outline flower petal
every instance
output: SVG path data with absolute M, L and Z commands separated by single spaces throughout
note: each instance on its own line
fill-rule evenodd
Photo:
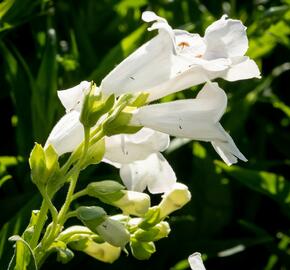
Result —
M 233 63 L 231 66 L 224 75 L 220 76 L 223 78 L 229 81 L 233 81 L 246 79 L 255 78 L 261 78 L 259 69 L 256 63 L 248 57 L 247 56 L 243 56 L 241 57 L 236 57 L 232 59 Z
M 105 137 L 106 148 L 106 152 L 103 161 L 108 163 L 116 167 L 120 167 L 120 164 L 124 164 L 133 162 L 137 160 L 142 160 L 146 158 L 151 154 L 156 152 L 163 151 L 168 147 L 169 143 L 169 136 L 166 134 L 147 128 L 143 128 L 138 132 L 134 134 L 130 135 L 116 135 L 109 137 Z
M 246 161 L 246 159 L 238 149 L 229 135 L 218 122 L 225 110 L 227 103 L 227 98 L 225 92 L 220 88 L 219 88 L 217 83 L 207 83 L 198 94 L 196 98 L 191 100 L 181 100 L 165 103 L 150 105 L 139 108 L 135 111 L 131 120 L 131 125 L 144 126 L 169 134 L 173 136 L 187 138 L 204 141 L 210 141 L 217 152 L 225 162 L 229 165 L 237 162 L 237 158 Z
M 174 172 L 169 164 L 165 158 L 159 153 L 154 153 L 149 156 L 144 160 L 134 162 L 130 164 L 126 164 L 121 167 L 120 172 L 121 179 L 129 190 L 138 191 L 143 192 L 147 186 L 149 190 L 152 194 L 163 193 L 169 191 L 176 182 L 176 177 Z
M 76 111 L 72 111 L 72 112 L 65 114 L 58 122 L 54 127 L 51 132 L 45 144 L 46 148 L 50 143 L 54 147 L 59 156 L 68 152 L 72 152 L 83 140 L 84 136 L 83 127 L 79 120 L 80 114 Z
M 206 29 L 204 38 L 207 48 L 204 57 L 206 59 L 226 58 L 228 57 L 243 56 L 246 52 L 248 48 L 248 41 L 246 33 L 246 28 L 241 21 L 237 20 L 227 19 L 224 14 L 221 19 L 213 23 Z
M 90 87 L 90 82 L 86 81 L 83 81 L 78 85 L 68 89 L 64 90 L 57 91 L 57 94 L 62 104 L 65 108 L 67 113 L 71 111 L 71 110 L 75 110 L 80 111 L 82 106 L 84 95 L 89 91 Z
M 246 157 L 242 154 L 235 144 L 233 140 L 229 134 L 225 131 L 223 127 L 219 124 L 218 127 L 224 134 L 225 139 L 223 140 L 215 140 L 211 142 L 213 147 L 227 165 L 231 165 L 238 162 L 238 158 L 239 159 L 245 162 L 247 161 Z
M 175 136 L 208 141 L 217 138 L 221 139 L 224 137 L 216 127 L 215 123 L 220 119 L 224 112 L 227 104 L 227 98 L 225 92 L 220 88 L 219 88 L 217 83 L 207 83 L 202 89 L 197 96 L 196 99 L 186 100 L 180 100 L 166 103 L 150 105 L 142 107 L 136 110 L 131 120 L 131 124 L 144 126 Z
M 103 79 L 100 87 L 102 92 L 107 95 L 114 93 L 118 95 L 125 93 L 135 93 L 149 89 L 165 81 L 167 81 L 170 76 L 171 72 L 172 56 L 175 50 L 173 39 L 174 35 L 171 27 L 167 23 L 165 19 L 160 20 L 158 16 L 154 17 L 152 14 L 147 12 L 144 18 L 149 20 L 153 18 L 159 20 L 148 30 L 158 29 L 159 31 L 158 35 L 146 43 L 124 60 Z

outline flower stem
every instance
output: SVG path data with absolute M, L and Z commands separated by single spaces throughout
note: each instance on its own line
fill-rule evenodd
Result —
M 47 214 L 49 207 L 46 201 L 44 200 L 43 199 L 42 203 L 38 217 L 37 223 L 36 224 L 34 228 L 34 232 L 31 240 L 30 243 L 31 248 L 33 249 L 35 248 L 37 244 L 42 231 L 44 225 L 47 218 Z
M 76 193 L 72 196 L 72 201 L 78 199 L 80 197 L 87 195 L 87 190 L 85 189 L 82 190 Z

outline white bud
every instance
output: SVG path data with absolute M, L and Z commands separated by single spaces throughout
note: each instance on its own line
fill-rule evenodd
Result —
M 160 218 L 164 218 L 173 212 L 181 208 L 187 203 L 189 202 L 191 198 L 191 194 L 189 191 L 187 186 L 181 183 L 175 183 L 171 190 L 167 192 L 163 195 L 163 198 L 159 205 L 160 213 Z
M 190 266 L 192 270 L 206 270 L 203 263 L 201 256 L 201 254 L 197 252 L 196 252 L 191 255 L 190 255 L 188 259 Z
M 147 194 L 141 192 L 131 191 L 125 191 L 125 195 L 120 199 L 111 203 L 115 206 L 119 208 L 126 214 L 138 216 L 141 216 L 145 214 L 148 210 L 150 206 L 150 196 Z

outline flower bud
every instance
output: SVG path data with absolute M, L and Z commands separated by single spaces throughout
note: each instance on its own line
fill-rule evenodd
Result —
M 107 215 L 103 208 L 95 206 L 81 206 L 76 210 L 77 214 L 77 216 L 83 223 L 86 226 L 92 231 L 94 232 L 98 232 L 97 227 L 107 219 Z
M 156 241 L 168 236 L 168 235 L 170 232 L 170 227 L 168 223 L 163 221 L 161 222 L 153 227 L 152 227 L 147 230 L 139 229 L 135 232 L 133 237 L 137 240 L 140 241 L 145 242 Z
M 153 242 L 142 242 L 135 240 L 137 239 L 132 239 L 131 243 L 130 241 L 130 246 L 132 253 L 134 257 L 140 260 L 148 260 L 151 256 L 156 250 L 155 246 Z
M 138 216 L 141 216 L 145 214 L 148 210 L 150 206 L 150 196 L 147 194 L 141 192 L 129 191 L 123 191 L 125 195 L 118 200 L 112 202 L 111 204 L 119 208 L 126 214 Z
M 120 200 L 124 195 L 124 186 L 115 181 L 109 180 L 104 180 L 106 181 L 93 182 L 88 185 L 86 189 L 88 195 L 97 198 L 106 203 L 111 204 L 111 202 Z
M 112 263 L 119 258 L 121 252 L 121 248 L 119 247 L 112 246 L 112 245 L 106 242 L 102 243 L 97 243 L 89 238 L 79 241 L 73 242 L 69 244 L 71 248 L 75 249 L 76 250 L 81 251 L 94 258 L 100 261 L 107 263 Z
M 123 224 L 120 222 L 111 218 L 107 218 L 106 220 L 99 225 L 96 229 L 97 233 L 103 238 L 103 240 L 109 243 L 114 246 L 123 248 L 130 240 L 130 234 Z
M 45 149 L 39 144 L 36 143 L 30 154 L 29 161 L 31 172 L 32 181 L 40 188 L 47 185 L 49 181 L 53 176 L 53 175 L 59 171 L 58 155 L 52 145 L 50 145 Z
M 190 265 L 190 268 L 193 270 L 206 270 L 203 263 L 201 256 L 201 254 L 197 252 L 193 253 L 193 254 L 189 256 L 188 261 Z
M 190 201 L 191 197 L 191 193 L 189 191 L 187 186 L 181 183 L 175 183 L 172 189 L 164 194 L 162 200 L 159 205 L 160 213 L 160 218 L 162 219 L 164 218 L 173 212 L 181 208 Z

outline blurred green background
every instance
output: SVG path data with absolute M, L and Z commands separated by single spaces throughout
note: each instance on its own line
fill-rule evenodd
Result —
M 79 252 L 67 266 L 56 263 L 53 255 L 42 269 L 132 269 L 149 270 L 166 269 L 177 270 L 188 269 L 187 256 L 196 251 L 203 253 L 207 270 L 245 269 L 250 270 L 290 269 L 290 134 L 290 97 L 289 80 L 290 60 L 289 56 L 290 40 L 290 0 L 223 1 L 175 0 L 23 0 L 5 0 L 0 2 L 0 106 L 1 128 L 0 155 L 0 270 L 5 269 L 13 252 L 12 244 L 6 240 L 13 234 L 21 234 L 27 224 L 32 209 L 38 209 L 41 199 L 35 187 L 30 181 L 27 159 L 34 141 L 44 143 L 49 131 L 64 112 L 56 96 L 56 90 L 68 88 L 84 80 L 94 80 L 98 83 L 119 62 L 156 33 L 147 33 L 145 24 L 140 19 L 143 10 L 152 10 L 166 18 L 173 27 L 203 34 L 206 27 L 223 14 L 242 20 L 248 28 L 250 47 L 247 54 L 257 62 L 262 72 L 262 78 L 231 83 L 217 80 L 229 96 L 228 110 L 221 122 L 230 133 L 242 152 L 247 156 L 249 162 L 228 167 L 220 161 L 210 144 L 177 140 L 166 154 L 179 179 L 190 187 L 193 200 L 183 209 L 170 217 L 172 232 L 168 238 L 157 243 L 157 251 L 148 262 L 139 261 L 124 254 L 114 265 L 105 265 Z M 82 176 L 80 187 L 93 180 L 110 178 L 119 179 L 118 172 L 105 164 L 97 167 L 91 166 Z M 171 100 L 195 95 L 200 87 L 196 87 L 164 99 Z M 66 190 L 56 198 L 56 204 L 60 206 Z M 82 204 L 95 203 L 84 198 Z

